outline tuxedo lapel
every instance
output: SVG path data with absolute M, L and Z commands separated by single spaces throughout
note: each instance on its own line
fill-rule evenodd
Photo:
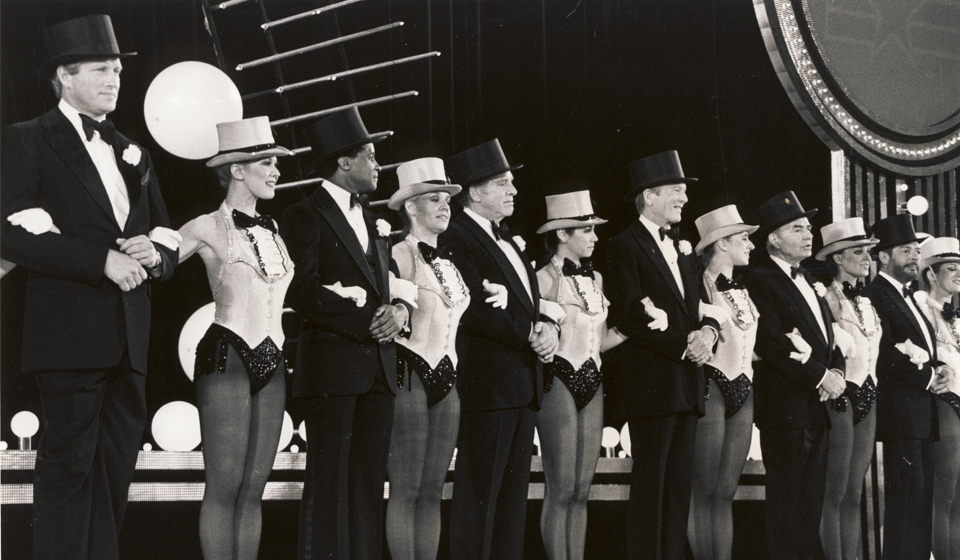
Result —
M 681 254 L 678 248 L 678 266 L 684 286 L 684 296 L 688 311 L 688 315 L 692 317 L 699 317 L 699 288 L 695 260 L 692 256 Z
M 123 153 L 134 144 L 120 133 L 115 133 L 113 148 L 118 168 L 124 180 L 124 183 L 127 190 L 130 209 L 128 214 L 127 223 L 123 225 L 123 229 L 126 230 L 126 225 L 131 223 L 131 217 L 133 216 L 142 197 L 142 193 L 148 184 L 149 176 L 140 177 L 140 161 L 136 164 L 132 164 L 123 160 Z M 140 156 L 142 159 L 142 150 Z M 147 169 L 147 173 L 151 172 Z
M 379 285 L 374 277 L 355 232 L 346 219 L 343 213 L 323 186 L 317 187 L 312 195 L 315 207 L 320 214 L 328 223 L 337 235 L 346 250 L 372 287 L 379 292 Z M 371 242 L 375 239 L 371 237 Z
M 881 282 L 884 290 L 884 295 L 903 316 L 905 321 L 912 326 L 919 338 L 920 343 L 925 347 L 927 338 L 923 334 L 921 328 L 926 328 L 932 342 L 935 339 L 932 327 L 921 312 L 919 314 L 924 324 L 922 325 L 918 323 L 915 315 L 907 303 L 901 292 L 886 279 L 882 276 L 878 276 L 874 281 Z M 935 355 L 934 350 L 927 348 L 931 355 Z
M 123 227 L 118 223 L 104 185 L 95 165 L 76 130 L 66 117 L 59 109 L 55 108 L 46 114 L 46 118 L 42 119 L 41 134 L 67 166 L 74 174 L 87 191 L 121 232 Z
M 807 301 L 789 276 L 781 268 L 771 261 L 767 264 L 780 284 L 783 291 L 792 297 L 796 305 L 800 310 L 808 326 L 808 330 L 815 333 L 822 344 L 827 345 L 828 342 L 822 329 Z M 828 327 L 827 320 L 829 315 L 824 314 L 823 309 L 822 298 L 816 297 L 820 309 L 825 329 Z M 826 336 L 830 336 L 829 332 Z
M 653 263 L 665 282 L 671 289 L 681 306 L 688 315 L 691 315 L 690 308 L 683 296 L 661 250 L 647 228 L 641 222 L 636 221 L 632 226 L 634 236 L 638 244 L 647 255 L 649 261 Z M 687 294 L 694 293 L 689 287 L 685 286 L 684 288 Z M 681 278 L 685 277 L 681 268 Z M 697 317 L 698 313 L 691 316 Z
M 363 207 L 363 212 L 371 246 L 374 253 L 377 266 L 375 273 L 379 282 L 378 289 L 383 296 L 381 304 L 390 304 L 389 279 L 389 260 L 391 256 L 389 244 L 389 237 L 380 235 L 376 227 L 371 227 L 371 224 L 375 223 L 376 217 L 374 213 Z
M 475 220 L 462 213 L 456 219 L 460 220 L 461 225 L 475 237 L 483 248 L 488 252 L 495 261 L 506 278 L 510 289 L 517 295 L 518 299 L 531 316 L 536 316 L 532 301 L 516 270 L 505 254 L 503 250 Z M 531 267 L 527 263 L 528 278 L 535 278 L 534 274 L 530 274 Z M 508 240 L 518 253 L 519 249 L 513 244 L 512 240 Z M 531 280 L 531 292 L 533 285 L 533 280 Z

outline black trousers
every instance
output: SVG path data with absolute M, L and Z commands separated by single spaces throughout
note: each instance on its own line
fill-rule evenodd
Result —
M 298 546 L 298 560 L 330 559 L 339 560 L 381 560 L 384 487 L 394 411 L 394 398 L 381 371 L 376 377 L 372 388 L 366 393 L 358 395 L 312 397 L 306 400 L 304 408 L 307 434 L 307 459 L 304 488 L 300 512 Z
M 532 409 L 525 407 L 490 411 L 462 409 L 451 509 L 451 559 L 456 560 L 522 560 L 534 429 L 536 417 Z
M 760 441 L 765 473 L 765 518 L 767 542 L 770 558 L 781 559 L 824 559 L 819 530 L 824 494 L 828 440 L 828 430 L 778 429 L 760 430 Z
M 628 559 L 683 560 L 687 539 L 687 526 L 691 489 L 691 470 L 696 433 L 697 417 L 691 412 L 651 417 L 633 417 L 628 419 L 633 463 L 628 509 L 627 540 Z
M 40 390 L 42 423 L 34 477 L 33 519 L 34 533 L 34 559 L 119 560 L 118 539 L 146 421 L 145 376 L 132 370 L 128 357 L 125 353 L 121 363 L 110 369 L 36 373 Z
M 933 468 L 932 443 L 928 440 L 906 439 L 883 441 L 884 498 L 885 514 L 882 555 L 884 559 L 917 560 L 929 560 L 931 554 L 932 524 Z

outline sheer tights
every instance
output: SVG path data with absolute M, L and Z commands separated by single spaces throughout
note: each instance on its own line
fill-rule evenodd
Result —
M 937 404 L 939 415 L 939 441 L 933 444 L 934 462 L 933 529 L 933 553 L 936 560 L 945 559 L 953 560 L 960 557 L 960 415 L 947 403 L 938 397 Z
M 439 402 L 428 409 L 425 391 L 418 374 L 410 375 L 411 391 L 406 389 L 397 392 L 394 411 L 394 422 L 387 468 L 390 488 L 386 517 L 386 534 L 388 547 L 393 560 L 435 560 L 438 553 L 441 525 L 441 501 L 443 488 L 457 439 L 459 425 L 460 401 L 456 386 Z
M 705 416 L 698 420 L 692 477 L 691 503 L 688 525 L 688 537 L 694 557 L 698 560 L 715 559 L 729 560 L 732 554 L 733 532 L 732 503 L 751 444 L 754 409 L 752 388 L 740 410 L 729 419 L 725 419 L 725 403 L 719 387 L 714 380 L 709 380 L 710 384 Z
M 853 425 L 853 409 L 848 401 L 845 412 L 836 412 L 832 406 L 828 406 L 831 427 L 829 433 L 826 482 L 820 528 L 820 534 L 824 552 L 828 560 L 857 560 L 861 541 L 861 516 L 860 507 L 864 478 L 871 461 L 875 446 L 876 406 L 857 424 Z
M 195 387 L 203 445 L 202 449 L 205 466 L 205 490 L 200 512 L 200 542 L 205 560 L 255 560 L 258 555 L 262 521 L 261 504 L 262 495 L 276 456 L 285 406 L 285 376 L 281 365 L 265 388 L 251 397 L 248 373 L 236 350 L 230 345 L 225 372 L 196 376 Z
M 541 533 L 547 557 L 551 560 L 580 560 L 584 558 L 589 493 L 599 456 L 603 426 L 603 390 L 601 385 L 588 405 L 578 412 L 573 397 L 564 382 L 557 380 L 549 393 L 545 394 L 541 408 L 537 416 L 537 428 L 541 445 L 545 482 L 545 490 L 541 516 Z

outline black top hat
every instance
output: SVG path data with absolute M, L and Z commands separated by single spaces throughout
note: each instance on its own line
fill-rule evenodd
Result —
M 786 191 L 776 195 L 765 202 L 754 212 L 753 222 L 759 226 L 759 235 L 764 238 L 776 229 L 797 219 L 813 217 L 817 213 L 817 209 L 805 211 L 793 191 Z
M 51 25 L 43 31 L 48 54 L 50 58 L 39 67 L 38 74 L 41 79 L 51 79 L 58 66 L 87 59 L 98 59 L 121 58 L 136 55 L 136 52 L 120 53 L 109 15 L 91 15 Z
M 624 201 L 633 201 L 639 193 L 647 189 L 669 184 L 687 184 L 697 182 L 698 179 L 684 176 L 677 151 L 672 150 L 652 155 L 630 163 L 628 167 L 633 187 L 624 197 Z
M 303 132 L 313 151 L 318 157 L 307 166 L 307 173 L 313 173 L 321 163 L 332 158 L 369 143 L 377 143 L 392 135 L 393 131 L 387 131 L 371 134 L 367 131 L 356 106 L 354 106 L 331 114 L 306 128 Z
M 445 167 L 453 183 L 457 183 L 467 187 L 500 174 L 519 169 L 523 165 L 510 166 L 497 138 L 450 157 L 445 161 Z
M 921 241 L 916 234 L 912 218 L 910 214 L 899 214 L 897 215 L 888 217 L 874 223 L 871 229 L 874 236 L 879 239 L 879 243 L 875 247 L 876 252 L 877 251 L 909 243 Z

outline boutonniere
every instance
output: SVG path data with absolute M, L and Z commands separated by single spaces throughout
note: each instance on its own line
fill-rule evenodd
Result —
M 680 240 L 678 243 L 678 248 L 680 252 L 684 255 L 690 255 L 692 251 L 692 247 L 690 242 L 686 240 Z
M 815 291 L 817 296 L 823 298 L 826 294 L 826 289 L 823 284 L 819 282 L 815 282 L 812 286 Z
M 388 237 L 391 232 L 391 227 L 389 223 L 383 219 L 378 219 L 376 222 L 376 226 L 378 234 L 382 237 Z
M 524 239 L 520 236 L 516 234 L 513 238 L 514 243 L 517 245 L 521 252 L 525 252 L 526 248 L 526 243 Z
M 124 151 L 122 154 L 122 160 L 131 165 L 136 166 L 141 162 L 142 153 L 139 147 L 131 143 Z

